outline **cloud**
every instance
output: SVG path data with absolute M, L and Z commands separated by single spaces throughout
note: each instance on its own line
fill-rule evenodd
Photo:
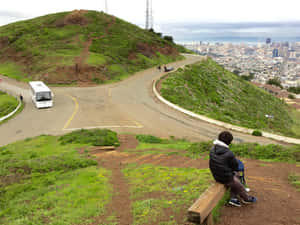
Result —
M 17 11 L 1 10 L 0 11 L 0 26 L 14 22 L 18 21 L 19 20 L 24 19 L 28 16 L 25 14 Z
M 184 23 L 170 24 L 161 24 L 161 29 L 164 34 L 172 35 L 176 41 L 183 41 L 214 40 L 233 39 L 240 38 L 258 40 L 264 40 L 268 37 L 284 40 L 286 38 L 290 40 L 298 40 L 300 36 L 300 20 L 295 22 L 269 22 L 261 23 L 263 22 L 239 23 L 190 23 L 182 24 Z
M 25 17 L 27 16 L 23 13 L 16 11 L 10 11 L 4 10 L 0 10 L 0 17 L 10 18 L 21 19 Z

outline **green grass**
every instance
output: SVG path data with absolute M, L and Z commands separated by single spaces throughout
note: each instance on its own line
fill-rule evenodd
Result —
M 200 114 L 225 122 L 245 127 L 278 133 L 289 136 L 300 137 L 299 124 L 299 114 L 293 115 L 291 109 L 281 100 L 245 81 L 241 78 L 223 68 L 212 60 L 208 59 L 192 65 L 188 66 L 173 73 L 163 82 L 161 92 L 163 97 L 175 104 L 194 112 Z M 266 114 L 275 116 L 273 120 L 265 117 Z
M 16 98 L 5 93 L 0 91 L 0 118 L 7 115 L 8 114 L 14 110 L 15 110 L 19 103 L 19 102 Z
M 130 184 L 130 190 L 131 198 L 133 202 L 132 207 L 135 225 L 142 224 L 184 224 L 186 218 L 180 218 L 181 221 L 175 221 L 176 215 L 192 204 L 195 199 L 203 192 L 205 191 L 212 181 L 212 178 L 208 169 L 202 170 L 191 168 L 171 168 L 159 166 L 154 166 L 150 164 L 139 166 L 135 164 L 131 164 L 122 171 Z M 166 218 L 165 214 L 166 210 L 171 211 L 171 216 Z
M 288 177 L 289 182 L 300 192 L 300 176 L 294 173 L 290 173 Z
M 201 142 L 196 142 L 194 143 L 183 140 L 171 138 L 172 139 L 163 139 L 149 135 L 138 135 L 136 136 L 139 141 L 139 145 L 135 149 L 131 149 L 125 150 L 130 153 L 141 154 L 176 154 L 191 158 L 207 158 L 210 150 L 213 145 L 213 141 Z M 260 145 L 257 143 L 234 143 L 230 145 L 230 149 L 237 157 L 241 157 L 262 160 L 262 161 L 281 162 L 287 162 L 296 163 L 300 162 L 300 145 L 285 146 L 272 144 L 266 145 Z
M 96 167 L 97 162 L 89 158 L 87 154 L 83 155 L 78 153 L 78 149 L 84 145 L 80 144 L 72 144 L 62 145 L 56 136 L 41 136 L 36 138 L 30 138 L 0 148 L 0 223 L 9 225 L 26 224 L 83 224 L 87 224 L 93 222 L 91 218 L 105 213 L 105 207 L 111 199 L 112 192 L 112 188 L 109 183 L 111 172 L 105 169 Z
M 22 72 L 23 68 L 15 63 L 15 62 L 8 61 L 4 63 L 0 63 L 0 74 L 3 75 L 7 76 L 14 79 L 21 81 L 28 82 L 29 80 L 26 76 L 24 72 Z
M 212 211 L 213 219 L 215 223 L 218 223 L 220 220 L 221 215 L 221 211 L 223 207 L 223 206 L 227 204 L 230 198 L 230 191 L 227 191 L 223 197 L 218 203 L 214 209 Z
M 98 66 L 102 65 L 106 63 L 106 59 L 105 56 L 101 55 L 102 54 L 95 53 L 91 52 L 93 53 L 90 53 L 90 55 L 87 61 L 87 64 L 94 66 Z
M 292 162 L 290 163 L 300 162 L 300 145 L 288 146 L 277 145 L 273 144 L 265 145 L 260 145 L 256 143 L 243 143 L 235 144 L 235 143 L 230 145 L 230 149 L 236 156 L 241 157 L 261 160 L 265 161 L 278 162 Z M 188 153 L 187 156 L 194 157 L 198 155 L 208 155 L 209 151 L 212 146 L 212 142 L 202 142 L 200 143 L 193 143 L 187 150 Z
M 117 133 L 106 129 L 96 129 L 88 130 L 80 129 L 82 130 L 74 131 L 72 132 L 60 137 L 59 140 L 63 145 L 71 143 L 90 144 L 96 146 L 119 146 L 120 144 L 117 135 Z
M 134 149 L 129 149 L 125 150 L 126 152 L 131 153 L 142 155 L 151 154 L 158 154 L 175 155 L 179 155 L 186 156 L 186 151 L 183 151 L 190 147 L 192 143 L 182 139 L 177 139 L 173 138 L 169 139 L 163 139 L 150 135 L 136 135 L 137 140 L 139 141 L 139 145 Z
M 292 110 L 291 115 L 292 117 L 294 122 L 291 129 L 292 129 L 292 132 L 298 134 L 300 133 L 300 111 L 294 110 Z
M 15 114 L 8 118 L 0 122 L 0 125 L 13 118 L 23 111 L 24 107 L 25 107 L 25 103 L 23 101 L 21 105 Z

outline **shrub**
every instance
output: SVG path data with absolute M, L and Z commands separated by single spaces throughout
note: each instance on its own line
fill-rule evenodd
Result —
M 283 86 L 281 84 L 280 80 L 278 79 L 280 78 L 272 78 L 274 79 L 269 79 L 267 82 L 267 84 L 276 86 L 281 88 L 282 90 Z
M 293 94 L 289 94 L 288 97 L 290 99 L 295 99 L 295 96 Z
M 299 192 L 300 190 L 300 178 L 297 174 L 291 173 L 290 175 L 289 173 L 288 179 L 291 184 L 298 189 Z
M 262 136 L 262 132 L 258 130 L 254 130 L 252 133 L 253 136 Z
M 136 135 L 136 139 L 140 142 L 147 143 L 162 143 L 163 141 L 163 139 L 150 135 Z
M 174 43 L 173 42 L 173 37 L 171 36 L 164 36 L 163 38 L 167 41 Z
M 296 86 L 298 87 L 289 87 L 287 90 L 290 92 L 292 92 L 296 94 L 300 94 L 300 86 Z
M 87 144 L 91 144 L 95 146 L 109 146 L 113 145 L 114 146 L 118 146 L 120 145 L 119 141 L 117 137 L 117 133 L 109 130 L 107 129 L 98 129 L 88 130 L 80 129 L 82 130 L 72 132 L 63 136 L 59 138 L 59 141 L 63 144 L 74 143 Z

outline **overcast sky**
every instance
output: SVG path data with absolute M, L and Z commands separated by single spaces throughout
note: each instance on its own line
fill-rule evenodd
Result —
M 264 22 L 277 21 L 300 21 L 300 0 L 209 0 L 205 1 L 197 0 L 186 0 L 182 1 L 170 0 L 152 0 L 154 21 L 155 26 L 164 23 L 179 22 L 196 23 L 219 22 L 255 22 L 259 21 Z M 74 9 L 89 9 L 101 11 L 105 11 L 105 0 L 53 0 L 49 1 L 35 0 L 2 0 L 0 11 L 0 25 L 2 25 L 16 21 L 35 17 L 55 12 L 70 11 Z M 133 23 L 144 26 L 145 20 L 146 0 L 107 0 L 108 4 L 108 13 Z
M 170 0 L 152 0 L 152 4 L 154 21 L 154 30 L 165 35 L 172 35 L 176 41 L 181 42 L 196 40 L 212 40 L 216 37 L 254 37 L 263 40 L 267 37 L 278 38 L 285 40 L 288 36 L 294 40 L 300 41 L 300 0 L 209 0 L 205 1 L 199 0 L 186 0 L 182 1 Z M 0 11 L 0 26 L 17 21 L 28 19 L 52 13 L 67 11 L 71 11 L 75 9 L 84 9 L 101 11 L 105 11 L 105 0 L 44 0 L 2 0 Z M 108 13 L 135 24 L 145 28 L 145 22 L 146 0 L 107 0 L 108 6 Z

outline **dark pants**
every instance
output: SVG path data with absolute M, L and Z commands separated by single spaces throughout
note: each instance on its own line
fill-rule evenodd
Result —
M 237 198 L 235 197 L 239 196 L 244 200 L 249 200 L 250 196 L 247 193 L 244 186 L 241 183 L 238 177 L 236 176 L 234 176 L 232 181 L 228 183 L 225 184 L 226 187 L 231 189 L 230 197 L 233 198 Z

